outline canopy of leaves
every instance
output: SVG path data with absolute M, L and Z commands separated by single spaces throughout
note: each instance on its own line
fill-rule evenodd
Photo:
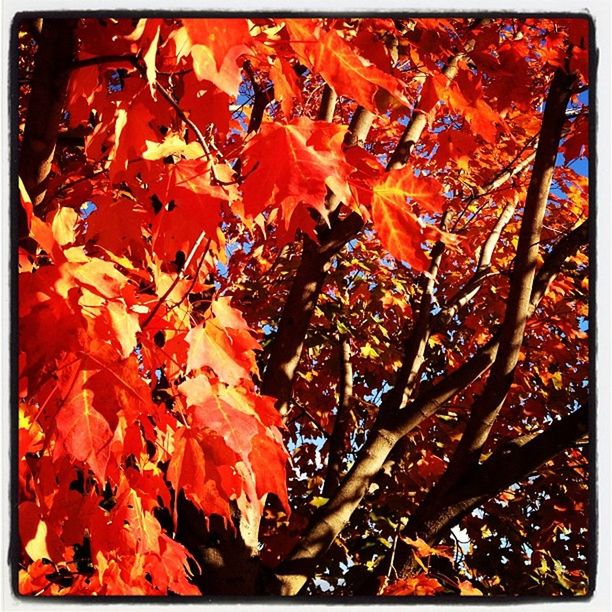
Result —
M 434 18 L 88 18 L 74 20 L 74 48 L 50 165 L 41 202 L 21 169 L 17 192 L 22 220 L 18 250 L 19 331 L 18 454 L 19 591 L 26 595 L 206 595 L 222 587 L 214 573 L 235 563 L 240 549 L 262 577 L 286 560 L 335 493 L 328 467 L 335 461 L 341 479 L 357 461 L 406 362 L 406 339 L 427 320 L 412 392 L 416 398 L 465 363 L 494 336 L 503 319 L 545 101 L 555 69 L 576 75 L 543 224 L 537 267 L 588 215 L 588 20 L 516 17 L 500 19 Z M 487 377 L 471 380 L 408 434 L 364 489 L 363 498 L 301 592 L 346 595 L 374 593 L 388 596 L 585 594 L 588 588 L 588 449 L 585 439 L 556 450 L 541 466 L 492 494 L 431 541 L 408 537 L 402 530 L 446 469 Z M 576 248 L 567 257 L 527 325 L 512 386 L 482 450 L 481 461 L 543 431 L 588 402 L 588 256 Z M 46 31 L 59 23 L 24 18 L 18 27 L 18 144 L 25 150 Z M 300 348 L 285 360 L 294 368 L 287 410 L 276 410 L 277 394 L 261 390 L 270 355 L 279 350 L 282 319 Z M 301 305 L 309 312 L 304 329 L 283 309 L 300 274 L 305 278 Z M 248 582 L 234 579 L 243 595 L 261 594 L 265 580 Z M 359 230 L 339 241 L 337 228 L 359 217 Z M 395 550 L 408 549 L 409 569 L 400 573 Z M 386 170 L 395 152 L 404 151 L 406 164 Z M 322 275 L 310 274 L 304 263 L 310 251 Z M 203 552 L 214 548 L 225 561 L 215 566 Z M 366 117 L 372 125 L 357 137 L 357 119 Z M 479 268 L 487 242 L 495 247 L 485 266 Z M 445 252 L 434 267 L 435 247 Z

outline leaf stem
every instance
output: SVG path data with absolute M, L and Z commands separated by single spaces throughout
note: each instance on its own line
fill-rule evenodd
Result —
M 164 293 L 159 299 L 149 314 L 141 325 L 141 330 L 144 330 L 150 323 L 161 306 L 172 292 L 180 280 L 184 279 L 184 274 L 195 254 L 205 237 L 205 232 L 202 231 L 191 250 L 186 260 L 184 265 L 170 285 Z M 210 244 L 210 239 L 209 239 L 205 248 L 205 255 Z

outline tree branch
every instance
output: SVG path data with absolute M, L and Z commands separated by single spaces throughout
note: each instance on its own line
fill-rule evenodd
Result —
M 97 56 L 73 61 L 70 65 L 70 70 L 77 70 L 86 67 L 100 65 L 106 63 L 119 64 L 124 63 L 133 66 L 136 59 L 135 54 L 108 54 L 110 55 Z
M 416 528 L 427 518 L 439 511 L 441 500 L 463 475 L 478 463 L 481 451 L 510 389 L 518 360 L 529 310 L 536 269 L 542 225 L 565 117 L 565 112 L 576 78 L 559 69 L 555 72 L 546 102 L 541 133 L 527 194 L 506 310 L 500 333 L 499 349 L 482 393 L 473 405 L 465 431 L 453 455 L 446 471 L 427 495 L 411 519 Z
M 194 133 L 198 142 L 201 146 L 207 159 L 212 159 L 210 148 L 203 134 L 197 125 L 189 118 L 169 91 L 162 85 L 158 82 L 156 82 L 155 87 L 162 95 L 163 98 L 172 106 L 179 117 Z M 139 62 L 138 58 L 134 56 L 132 59 L 132 63 L 143 78 L 147 79 L 146 67 Z
M 340 338 L 339 380 L 338 384 L 339 396 L 337 413 L 331 435 L 328 441 L 329 445 L 327 468 L 322 494 L 323 497 L 330 498 L 336 491 L 340 482 L 343 454 L 345 447 L 352 400 L 353 386 L 353 371 L 351 361 L 350 343 L 346 335 Z
M 483 244 L 475 272 L 462 288 L 453 296 L 438 315 L 438 317 L 442 323 L 446 324 L 452 320 L 459 310 L 475 297 L 481 287 L 484 280 L 490 276 L 491 259 L 495 248 L 499 240 L 501 233 L 512 217 L 514 213 L 518 198 L 515 198 L 506 203 L 494 227 Z
M 427 124 L 427 115 L 421 108 L 421 100 L 419 99 L 415 106 L 410 120 L 406 126 L 397 146 L 389 159 L 387 166 L 387 170 L 399 169 L 405 166 L 411 154 L 414 147 L 419 140 Z M 472 39 L 466 43 L 462 52 L 449 59 L 442 72 L 447 79 L 448 84 L 457 76 L 459 62 L 467 54 L 473 50 L 476 40 Z M 490 21 L 487 19 L 476 20 L 472 28 Z
M 523 480 L 583 436 L 588 430 L 588 411 L 586 407 L 582 407 L 571 414 L 556 421 L 543 432 L 520 437 L 496 451 L 482 464 L 473 466 L 464 476 L 445 496 L 443 508 L 432 516 L 427 516 L 418 528 L 412 520 L 403 531 L 403 535 L 418 537 L 433 545 L 453 526 L 459 523 L 461 519 L 508 487 Z M 400 538 L 394 556 L 395 566 L 400 568 L 398 573 L 401 578 L 414 571 L 414 561 L 411 547 Z
M 322 287 L 329 264 L 329 260 L 322 256 L 317 245 L 314 241 L 305 238 L 300 262 L 283 310 L 276 335 L 270 346 L 270 353 L 262 382 L 261 392 L 277 399 L 277 407 L 282 415 L 286 414 L 291 393 L 294 377 L 301 355 L 306 333 Z
M 58 131 L 64 108 L 69 78 L 69 69 L 76 51 L 76 29 L 78 20 L 45 18 L 43 21 L 32 80 L 32 87 L 29 99 L 23 139 L 19 159 L 19 174 L 31 199 L 35 211 L 43 201 L 56 147 Z M 20 227 L 20 235 L 25 231 Z
M 332 236 L 321 249 L 305 236 L 302 258 L 281 317 L 276 337 L 273 342 L 269 359 L 262 384 L 262 392 L 277 398 L 277 407 L 282 414 L 286 413 L 296 370 L 299 363 L 306 333 L 333 255 L 364 226 L 361 217 L 355 213 L 351 213 L 347 218 L 332 225 L 331 229 L 328 233 Z M 352 145 L 364 141 L 372 124 L 375 115 L 359 106 L 354 113 L 346 139 L 347 144 Z M 407 128 L 413 143 L 419 139 L 427 123 L 424 115 L 418 111 L 418 102 Z M 402 167 L 408 158 L 412 149 L 404 150 L 406 146 L 405 137 L 401 138 L 391 159 L 398 156 L 401 148 Z M 336 212 L 342 202 L 331 193 L 326 203 L 326 208 L 332 212 Z M 447 72 L 451 79 L 456 73 L 456 61 L 450 60 Z M 391 160 L 386 170 L 399 166 L 391 164 Z M 329 258 L 323 257 L 323 251 L 328 254 Z M 346 232 L 350 228 L 354 233 Z
M 557 242 L 539 270 L 533 285 L 532 296 L 532 301 L 540 301 L 557 275 L 563 262 L 569 257 L 575 253 L 579 245 L 586 244 L 588 240 L 588 219 L 576 227 Z
M 264 90 L 261 86 L 255 74 L 250 61 L 246 60 L 242 66 L 249 77 L 253 88 L 254 96 L 253 105 L 247 130 L 247 134 L 258 131 L 263 119 L 263 115 L 267 106 L 274 97 L 273 90 L 268 89 Z
M 343 219 L 336 218 L 332 221 L 331 228 L 319 228 L 319 245 L 308 237 L 304 236 L 301 260 L 283 310 L 275 339 L 270 347 L 270 354 L 262 382 L 262 392 L 277 399 L 277 407 L 282 414 L 286 414 L 295 375 L 300 359 L 307 330 L 333 256 L 363 227 L 363 219 L 356 213 L 352 213 Z M 364 139 L 367 132 L 354 134 L 357 139 Z M 369 129 L 368 124 L 361 122 L 360 129 Z
M 461 518 L 507 487 L 524 479 L 557 454 L 570 446 L 588 432 L 588 407 L 582 407 L 569 415 L 556 421 L 542 433 L 517 439 L 515 443 L 496 451 L 483 463 L 473 467 L 457 485 L 448 493 L 446 508 L 439 515 L 426 521 L 421 537 L 430 542 L 434 542 L 449 528 L 459 522 Z
M 151 322 L 161 306 L 167 299 L 177 285 L 179 281 L 183 279 L 186 271 L 190 264 L 198 249 L 205 237 L 205 233 L 201 232 L 198 238 L 194 244 L 182 268 L 163 294 L 158 300 L 143 322 L 140 327 L 143 331 Z M 194 282 L 197 277 L 202 263 L 208 251 L 210 240 L 209 238 L 205 247 L 195 273 Z M 179 303 L 173 305 L 170 309 L 174 308 L 182 302 L 190 290 L 188 290 Z
M 342 481 L 337 493 L 320 511 L 300 540 L 300 544 L 277 570 L 275 580 L 269 586 L 270 592 L 288 595 L 297 594 L 309 577 L 314 573 L 320 559 L 346 524 L 366 493 L 375 475 L 380 471 L 391 451 L 399 441 L 431 416 L 458 392 L 475 380 L 490 368 L 498 352 L 500 336 L 496 335 L 461 366 L 427 389 L 402 410 L 381 410 L 381 415 L 373 427 L 371 434 L 354 465 Z M 568 242 L 560 241 L 548 255 L 534 282 L 534 293 L 528 307 L 528 317 L 533 314 L 544 294 L 537 288 L 548 286 L 565 259 L 558 253 L 562 249 L 567 258 L 587 242 L 587 233 L 577 228 Z
M 364 146 L 366 135 L 368 134 L 374 119 L 375 115 L 370 111 L 361 106 L 359 106 L 353 114 L 345 140 L 345 144 L 348 146 Z
M 476 200 L 497 191 L 504 183 L 524 170 L 531 164 L 535 157 L 535 148 L 525 159 L 514 165 L 521 155 L 519 154 L 516 159 L 506 166 L 484 187 L 477 187 L 474 194 L 467 199 L 464 208 L 454 221 L 451 231 L 457 231 L 457 225 L 471 204 Z M 537 137 L 534 137 L 526 143 L 525 148 L 532 145 L 537 146 Z M 458 232 L 464 230 L 470 222 L 468 220 Z
M 332 122 L 333 120 L 337 98 L 336 92 L 326 83 L 323 90 L 322 98 L 320 107 L 317 118 L 320 120 L 328 122 Z

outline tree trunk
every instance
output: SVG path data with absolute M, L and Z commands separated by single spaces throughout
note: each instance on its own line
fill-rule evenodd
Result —
M 24 134 L 19 159 L 19 174 L 32 201 L 35 211 L 43 201 L 55 151 L 59 126 L 64 108 L 69 77 L 69 70 L 76 52 L 76 27 L 79 20 L 45 18 L 43 22 L 32 81 L 32 87 L 29 99 Z

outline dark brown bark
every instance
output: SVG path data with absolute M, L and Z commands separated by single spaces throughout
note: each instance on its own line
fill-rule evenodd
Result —
M 65 103 L 70 67 L 76 52 L 76 28 L 78 21 L 74 19 L 63 19 L 45 18 L 41 29 L 25 123 L 25 129 L 19 157 L 19 175 L 32 201 L 35 211 L 43 201 L 56 147 L 58 132 Z
M 256 593 L 259 588 L 257 584 L 262 570 L 257 551 L 247 545 L 241 536 L 238 516 L 234 526 L 229 526 L 217 515 L 206 516 L 180 493 L 178 500 L 178 514 L 176 540 L 185 546 L 196 560 L 198 567 L 192 568 L 194 575 L 194 582 L 203 594 L 207 596 L 221 595 L 238 596 L 247 593 Z
M 584 221 L 563 237 L 556 243 L 550 254 L 545 260 L 542 266 L 539 270 L 533 285 L 532 296 L 532 300 L 539 301 L 544 295 L 548 287 L 558 273 L 562 263 L 569 257 L 576 252 L 576 245 L 587 244 L 589 234 L 588 221 Z
M 263 392 L 277 398 L 277 406 L 281 413 L 286 413 L 296 370 L 300 360 L 305 335 L 329 266 L 329 261 L 320 258 L 316 252 L 316 248 L 308 245 L 307 239 L 304 244 L 302 259 L 282 315 L 266 369 L 262 386 Z M 419 139 L 427 123 L 426 116 L 420 111 L 418 102 L 411 118 L 387 165 L 387 170 L 399 168 L 405 166 L 414 145 Z M 345 142 L 349 145 L 356 145 L 365 141 L 375 115 L 359 106 L 353 116 Z M 444 70 L 445 75 L 450 81 L 456 76 L 458 63 L 464 54 L 460 54 L 450 59 Z M 319 118 L 323 115 L 329 118 L 329 101 L 333 99 L 331 87 L 324 92 Z M 333 195 L 328 199 L 327 206 L 330 211 L 337 211 L 340 201 Z M 473 40 L 466 45 L 466 50 L 473 48 Z M 482 24 L 485 20 L 477 20 L 474 25 Z M 346 235 L 346 242 L 355 235 Z M 363 226 L 358 224 L 356 234 Z
M 303 245 L 302 256 L 281 316 L 278 329 L 272 345 L 261 388 L 262 393 L 277 398 L 277 407 L 282 414 L 286 413 L 295 374 L 300 358 L 307 330 L 325 278 L 329 261 L 320 253 L 319 245 L 305 236 Z
M 265 90 L 260 84 L 258 76 L 256 75 L 249 60 L 244 62 L 243 67 L 250 79 L 253 90 L 253 104 L 247 129 L 247 133 L 257 132 L 260 128 L 264 113 L 267 106 L 273 99 L 273 92 L 270 90 Z
M 343 454 L 345 449 L 352 402 L 353 384 L 353 371 L 351 361 L 350 343 L 347 337 L 343 336 L 340 340 L 339 353 L 339 381 L 338 385 L 339 393 L 338 407 L 333 429 L 328 442 L 329 446 L 327 467 L 322 496 L 329 499 L 337 490 L 341 477 Z
M 295 373 L 300 359 L 305 335 L 324 280 L 329 262 L 318 258 L 313 247 L 306 248 L 308 242 L 305 242 L 301 263 L 283 311 L 266 370 L 262 387 L 263 392 L 277 398 L 277 406 L 282 413 L 286 412 Z M 411 118 L 387 166 L 387 170 L 403 167 L 406 163 L 414 145 L 419 139 L 427 123 L 425 115 L 418 110 L 418 102 Z M 355 145 L 364 142 L 375 115 L 359 106 L 353 116 L 346 139 L 347 145 Z M 450 81 L 457 74 L 457 66 L 461 54 L 450 60 L 443 72 Z M 336 210 L 340 203 L 333 195 L 327 205 L 330 210 Z M 327 99 L 324 92 L 323 107 Z M 354 236 L 347 236 L 347 241 Z M 285 322 L 286 317 L 290 323 Z
M 588 408 L 582 407 L 570 415 L 554 422 L 547 430 L 535 436 L 530 436 L 495 452 L 483 463 L 473 468 L 460 483 L 449 492 L 445 511 L 438 516 L 428 519 L 425 523 L 422 537 L 430 542 L 434 542 L 448 529 L 458 522 L 461 518 L 493 497 L 505 488 L 524 479 L 557 454 L 571 445 L 588 432 Z

